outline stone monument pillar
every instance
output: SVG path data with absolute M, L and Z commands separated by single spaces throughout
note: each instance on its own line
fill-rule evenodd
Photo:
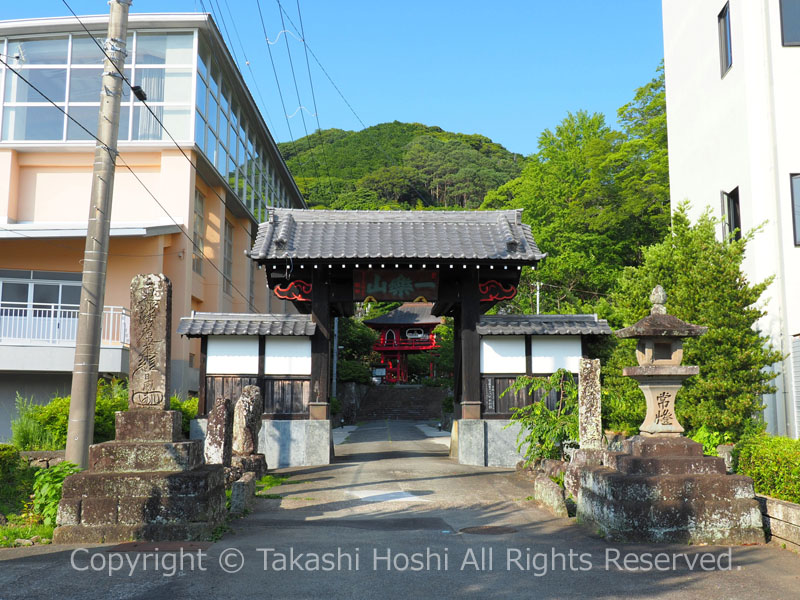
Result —
M 632 326 L 615 332 L 619 338 L 638 338 L 637 355 L 639 366 L 623 368 L 623 374 L 637 380 L 647 403 L 647 415 L 638 435 L 625 441 L 621 452 L 605 452 L 600 465 L 587 465 L 580 469 L 577 503 L 577 520 L 602 531 L 609 541 L 740 544 L 765 542 L 761 514 L 750 477 L 726 474 L 724 459 L 703 455 L 703 446 L 682 436 L 683 429 L 677 421 L 674 406 L 675 397 L 684 379 L 699 372 L 698 367 L 682 366 L 682 338 L 704 334 L 707 328 L 684 322 L 666 312 L 666 293 L 657 285 L 650 298 L 653 306 L 650 314 Z
M 234 407 L 232 452 L 232 468 L 243 474 L 247 472 L 254 472 L 257 479 L 266 474 L 267 466 L 264 454 L 258 453 L 258 444 L 259 434 L 262 426 L 263 400 L 258 386 L 250 385 L 244 387 L 241 396 Z
M 136 275 L 131 284 L 131 337 L 129 395 L 129 410 L 116 413 L 116 441 L 93 445 L 89 448 L 89 468 L 65 479 L 54 538 L 55 543 L 96 543 L 143 539 L 156 541 L 206 538 L 223 520 L 225 511 L 223 467 L 203 464 L 202 441 L 184 441 L 181 430 L 181 412 L 169 410 L 170 378 L 171 282 L 162 274 Z

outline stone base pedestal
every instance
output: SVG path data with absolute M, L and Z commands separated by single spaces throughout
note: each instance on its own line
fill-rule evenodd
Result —
M 264 454 L 253 454 L 251 455 L 241 456 L 233 455 L 231 461 L 231 467 L 225 467 L 225 482 L 226 488 L 231 488 L 232 484 L 249 472 L 253 473 L 256 480 L 261 478 L 267 472 L 267 463 Z
M 703 456 L 702 445 L 682 437 L 645 437 L 637 436 L 623 442 L 623 452 L 606 452 L 602 466 L 586 466 L 581 469 L 577 505 L 578 520 L 600 530 L 609 541 L 734 544 L 765 543 L 759 506 L 755 498 L 752 480 L 748 477 L 726 474 L 724 461 L 720 458 Z
M 117 413 L 117 431 L 123 440 L 92 445 L 89 452 L 89 469 L 68 477 L 64 482 L 53 541 L 57 543 L 92 543 L 115 542 L 139 539 L 154 541 L 206 539 L 225 519 L 225 494 L 223 470 L 221 466 L 203 464 L 203 445 L 201 441 L 180 441 L 180 412 L 143 409 Z M 149 441 L 132 441 L 147 438 L 146 428 L 152 427 Z

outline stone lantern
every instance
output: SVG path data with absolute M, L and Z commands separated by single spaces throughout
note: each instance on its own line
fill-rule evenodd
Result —
M 684 430 L 678 421 L 675 412 L 675 398 L 685 379 L 700 372 L 698 366 L 681 366 L 683 354 L 683 338 L 703 335 L 708 328 L 687 323 L 665 312 L 666 292 L 658 284 L 651 293 L 650 300 L 653 305 L 650 314 L 633 325 L 615 332 L 618 338 L 638 338 L 636 353 L 639 367 L 625 367 L 622 374 L 636 380 L 645 397 L 647 405 L 646 417 L 639 429 L 642 436 L 680 436 Z

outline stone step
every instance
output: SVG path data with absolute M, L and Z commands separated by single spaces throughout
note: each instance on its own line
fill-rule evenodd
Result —
M 138 472 L 171 471 L 175 472 L 191 470 L 203 464 L 203 445 L 200 440 L 177 442 L 107 442 L 90 446 L 89 451 L 89 469 L 98 472 Z
M 626 440 L 622 444 L 622 452 L 636 456 L 646 457 L 651 456 L 659 457 L 666 456 L 703 456 L 703 445 L 685 437 L 635 436 Z
M 115 414 L 116 431 L 115 438 L 117 442 L 133 441 L 156 442 L 174 442 L 181 441 L 183 437 L 181 426 L 182 417 L 180 411 L 168 411 L 153 409 L 135 409 L 126 411 L 120 411 Z
M 602 496 L 615 501 L 632 502 L 656 502 L 666 498 L 684 502 L 690 502 L 699 499 L 707 501 L 724 501 L 732 498 L 753 499 L 754 495 L 753 481 L 749 477 L 734 475 L 712 474 L 670 475 L 635 475 L 625 474 L 603 467 L 583 468 L 580 477 L 580 486 L 588 489 Z
M 687 543 L 744 544 L 764 543 L 763 525 L 758 503 L 753 499 L 738 498 L 721 501 L 704 501 L 698 500 L 690 502 L 674 501 L 643 502 L 639 501 L 628 502 L 614 501 L 597 494 L 586 488 L 581 488 L 577 503 L 578 519 L 587 524 L 597 524 L 604 532 L 608 541 Z
M 724 461 L 721 457 L 695 456 L 680 456 L 646 457 L 634 456 L 623 454 L 610 453 L 608 466 L 626 474 L 669 475 L 708 474 L 712 473 L 725 474 L 726 470 Z
M 206 495 L 224 484 L 224 474 L 222 466 L 212 466 L 206 465 L 196 469 L 177 473 L 151 472 L 123 473 L 83 471 L 68 477 L 64 482 L 62 488 L 62 498 L 69 498 L 86 496 L 103 497 L 109 496 L 132 497 L 150 496 L 157 497 L 166 497 L 179 495 L 190 496 L 199 496 Z

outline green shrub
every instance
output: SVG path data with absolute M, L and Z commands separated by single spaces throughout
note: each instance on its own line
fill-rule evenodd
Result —
M 33 477 L 34 469 L 28 467 L 24 460 L 20 458 L 19 451 L 13 445 L 0 444 L 0 514 L 6 515 L 19 512 L 28 500 L 33 491 Z
M 728 432 L 721 432 L 713 430 L 706 425 L 704 425 L 689 434 L 689 438 L 703 445 L 703 450 L 705 455 L 714 456 L 718 456 L 717 447 L 722 444 L 730 444 L 733 440 L 733 436 Z
M 189 437 L 191 420 L 196 418 L 198 409 L 198 397 L 191 397 L 184 400 L 175 394 L 170 400 L 170 409 L 180 411 L 182 415 L 182 431 L 187 438 Z
M 53 450 L 64 449 L 66 445 L 70 400 L 69 396 L 55 397 L 46 405 L 36 405 L 31 401 L 18 396 L 17 403 L 18 418 L 12 421 L 12 442 L 19 450 Z M 93 443 L 99 443 L 115 439 L 115 412 L 128 409 L 128 389 L 126 380 L 114 379 L 109 380 L 99 379 L 97 386 Z
M 63 482 L 66 477 L 81 470 L 77 465 L 65 461 L 46 469 L 41 469 L 36 472 L 33 487 L 34 494 L 32 511 L 41 516 L 44 525 L 51 526 L 56 524 L 57 509 L 61 498 Z
M 14 447 L 20 450 L 54 450 L 60 447 L 52 432 L 39 418 L 39 413 L 43 407 L 33 403 L 30 399 L 24 398 L 17 394 L 15 403 L 16 405 L 17 417 L 11 421 L 11 428 L 12 434 L 11 441 Z
M 372 384 L 371 372 L 370 368 L 365 365 L 361 362 L 357 360 L 339 360 L 337 367 L 337 379 L 341 382 L 353 382 L 365 384 Z
M 341 401 L 337 397 L 333 396 L 330 399 L 330 410 L 331 414 L 342 414 L 342 408 Z
M 639 427 L 645 418 L 646 408 L 646 403 L 642 394 L 637 389 L 635 394 L 624 394 L 604 387 L 601 392 L 602 396 L 601 408 L 603 425 L 604 429 L 629 435 L 634 435 L 638 433 Z
M 442 401 L 442 410 L 445 414 L 454 412 L 454 395 L 447 395 Z
M 527 465 L 539 458 L 561 459 L 565 458 L 564 448 L 578 441 L 578 391 L 572 374 L 561 368 L 549 377 L 540 377 L 520 376 L 502 395 L 510 390 L 517 391 L 527 388 L 531 394 L 538 389 L 545 392 L 558 391 L 558 403 L 554 410 L 549 409 L 544 400 L 537 401 L 525 407 L 512 409 L 511 422 L 507 427 L 517 422 L 521 427 L 517 440 L 519 452 L 525 447 L 524 453 Z
M 734 467 L 737 473 L 749 476 L 753 479 L 756 492 L 791 502 L 800 503 L 800 440 L 774 436 L 764 433 L 743 438 L 735 447 L 733 453 Z

